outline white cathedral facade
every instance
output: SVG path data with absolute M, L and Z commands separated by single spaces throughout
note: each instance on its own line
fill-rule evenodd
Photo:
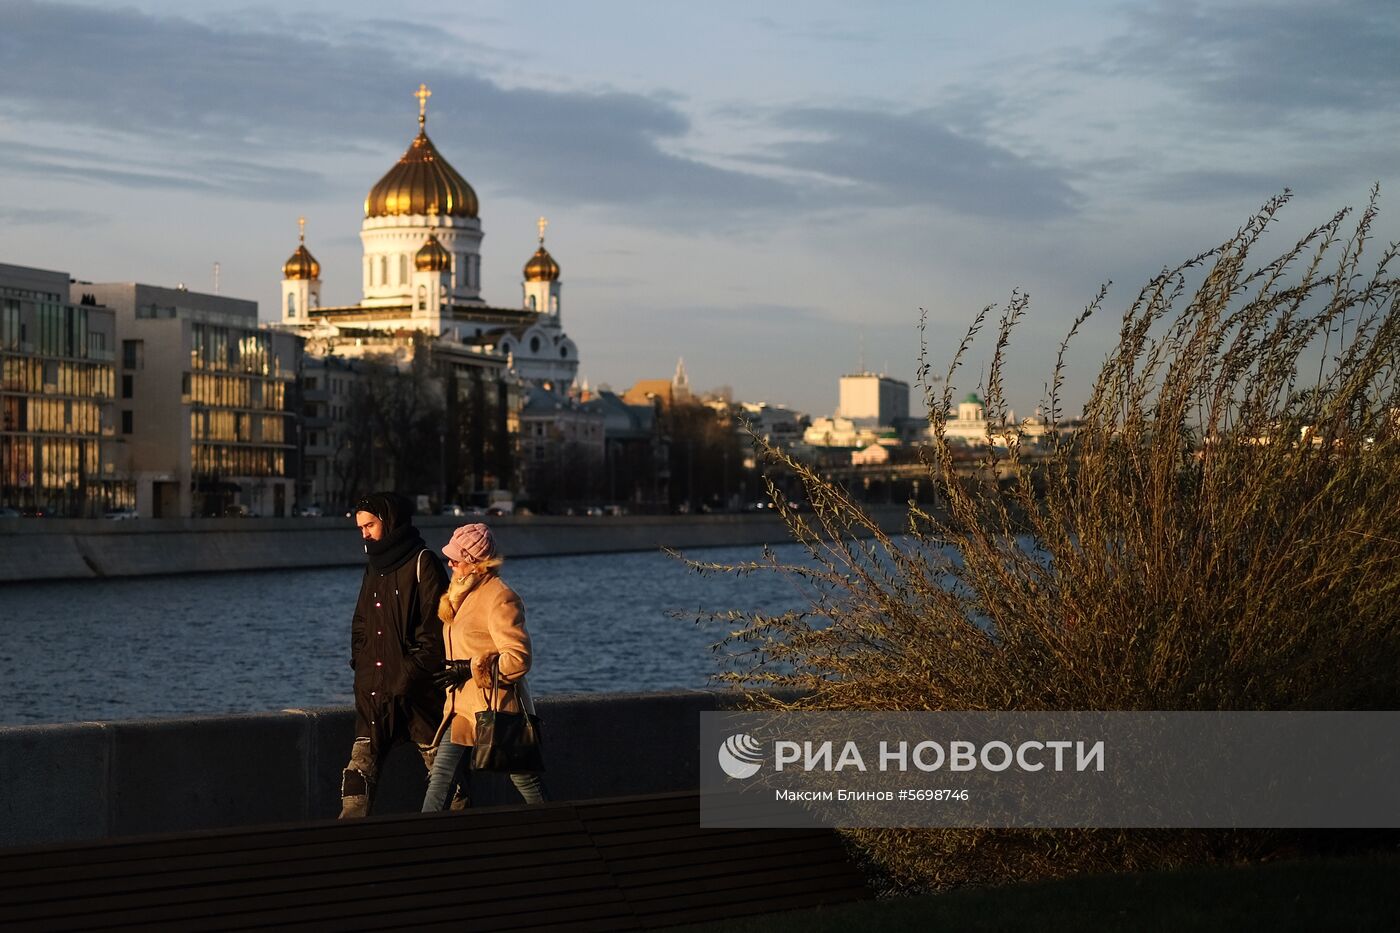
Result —
M 578 348 L 562 327 L 560 267 L 543 245 L 546 221 L 541 217 L 539 246 L 523 267 L 522 304 L 513 308 L 491 306 L 481 296 L 481 248 L 483 233 L 476 193 L 465 179 L 442 157 L 426 133 L 427 86 L 419 85 L 419 131 L 397 163 L 374 185 L 366 198 L 360 236 L 363 248 L 361 301 L 355 306 L 328 307 L 320 304 L 321 267 L 306 247 L 304 224 L 298 248 L 284 264 L 280 306 L 281 326 L 323 339 L 328 347 L 346 346 L 349 331 L 401 336 L 416 331 L 434 336 L 435 347 L 462 358 L 475 355 L 501 361 L 521 379 L 562 390 L 575 382 L 579 365 Z

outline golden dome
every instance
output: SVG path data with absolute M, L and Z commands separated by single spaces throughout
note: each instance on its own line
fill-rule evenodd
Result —
M 376 217 L 403 215 L 445 215 L 476 218 L 478 214 L 478 200 L 474 191 L 461 175 L 440 155 L 425 132 L 425 104 L 430 92 L 421 84 L 418 94 L 420 100 L 419 133 L 405 153 L 371 190 L 365 201 L 365 217 Z
M 451 255 L 441 244 L 434 234 L 430 234 L 428 239 L 415 255 L 415 266 L 418 271 L 429 271 L 440 272 L 449 269 L 451 265 Z
M 541 243 L 538 249 L 524 267 L 524 278 L 527 282 L 548 281 L 557 281 L 560 276 L 560 267 Z
M 539 233 L 539 248 L 525 266 L 523 271 L 525 281 L 530 282 L 546 281 L 550 282 L 557 281 L 560 275 L 560 268 L 557 263 L 544 247 L 545 230 L 549 223 L 545 217 L 541 216 L 537 222 Z
M 299 218 L 299 224 L 301 229 L 299 246 L 283 265 L 284 280 L 315 280 L 319 278 L 321 268 L 319 263 L 306 248 L 304 244 L 304 238 L 305 218 Z

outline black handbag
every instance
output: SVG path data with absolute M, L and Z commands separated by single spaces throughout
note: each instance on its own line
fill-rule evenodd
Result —
M 520 713 L 505 712 L 498 710 L 499 660 L 493 664 L 492 686 L 487 709 L 475 714 L 476 733 L 471 765 L 474 770 L 501 772 L 541 772 L 545 770 L 540 739 L 540 722 L 537 716 L 527 711 L 522 701 Z

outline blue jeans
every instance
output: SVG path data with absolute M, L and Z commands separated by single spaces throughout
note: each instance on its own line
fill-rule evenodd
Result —
M 446 808 L 464 760 L 469 760 L 472 746 L 456 745 L 444 736 L 437 749 L 421 812 L 437 812 Z M 545 799 L 543 787 L 538 775 L 531 773 L 510 773 L 510 779 L 527 804 L 543 803 Z

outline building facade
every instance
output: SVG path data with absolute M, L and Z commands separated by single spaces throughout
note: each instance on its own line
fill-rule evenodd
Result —
M 68 273 L 0 264 L 0 505 L 33 514 L 70 517 L 97 517 L 107 510 L 130 507 L 133 493 L 123 463 L 124 446 L 117 434 L 115 349 L 117 345 L 115 314 L 110 310 L 70 299 Z
M 844 375 L 840 378 L 838 416 L 850 420 L 858 428 L 887 428 L 892 426 L 900 419 L 907 418 L 909 413 L 909 387 L 907 383 L 882 374 L 864 372 L 856 374 Z
M 134 283 L 78 283 L 71 290 L 115 311 L 118 340 L 118 435 L 125 440 L 138 513 L 144 517 L 206 517 L 246 514 L 288 516 L 294 501 L 295 412 L 291 393 L 299 366 L 301 340 L 294 335 L 259 327 L 256 302 Z

